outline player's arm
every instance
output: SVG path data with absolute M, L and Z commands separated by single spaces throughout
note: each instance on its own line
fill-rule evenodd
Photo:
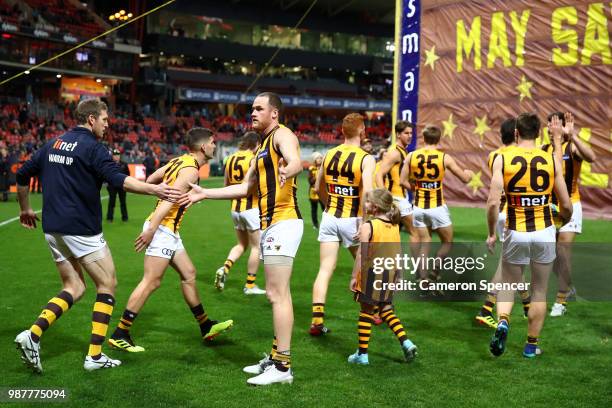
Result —
M 36 221 L 40 220 L 30 206 L 29 197 L 30 178 L 39 174 L 40 172 L 40 159 L 46 149 L 45 148 L 41 148 L 28 160 L 20 167 L 16 175 L 18 201 L 20 208 L 20 222 L 22 226 L 29 229 L 36 228 Z
M 349 289 L 354 292 L 356 289 L 356 282 L 357 276 L 361 269 L 362 265 L 362 247 L 369 242 L 372 232 L 371 224 L 369 222 L 365 222 L 360 226 L 358 235 L 359 235 L 360 244 L 357 249 L 356 256 L 352 273 Z
M 499 154 L 493 162 L 491 183 L 487 203 L 487 214 L 488 236 L 486 241 L 491 251 L 494 249 L 497 239 L 496 234 L 496 227 L 498 220 L 499 209 L 501 198 L 503 191 L 503 157 Z
M 559 207 L 559 215 L 563 221 L 564 224 L 568 222 L 571 218 L 573 208 L 565 182 L 562 171 L 557 170 L 562 168 L 561 161 L 556 158 L 558 157 L 554 156 L 553 157 L 555 168 L 555 175 L 554 184 L 553 188 L 558 201 Z
M 139 252 L 147 248 L 154 236 L 154 235 L 162 221 L 175 204 L 167 201 L 162 201 L 156 208 L 150 219 L 148 228 L 139 235 L 135 241 L 135 250 Z M 184 193 L 188 191 L 191 183 L 197 182 L 198 176 L 198 169 L 191 167 L 187 167 L 180 170 L 173 186 L 178 190 Z
M 207 199 L 215 199 L 220 200 L 242 198 L 254 193 L 257 187 L 257 178 L 255 172 L 255 160 L 253 160 L 248 170 L 242 183 L 219 188 L 205 189 L 192 183 L 190 184 L 191 190 L 187 193 L 171 194 L 171 197 L 176 199 L 179 205 L 188 205 Z
M 407 156 L 402 167 L 402 170 L 400 174 L 400 185 L 406 189 L 411 191 L 411 186 L 409 181 L 410 171 L 410 163 L 412 156 L 412 152 L 407 155 Z
M 98 176 L 109 183 L 113 187 L 117 189 L 123 189 L 129 192 L 140 194 L 155 195 L 162 199 L 168 199 L 168 195 L 178 190 L 163 183 L 156 185 L 142 182 L 133 177 L 128 176 L 121 172 L 120 166 L 114 161 L 109 153 L 102 144 L 97 144 L 92 151 L 91 162 Z
M 571 149 L 572 151 L 572 155 L 576 155 L 577 157 L 590 163 L 595 161 L 596 157 L 592 149 L 586 143 L 582 141 L 575 130 L 574 123 L 574 117 L 570 112 L 566 112 L 564 116 L 566 125 L 563 129 L 563 132 L 570 135 L 570 139 L 572 143 Z
M 167 168 L 167 164 L 158 169 L 153 173 L 146 179 L 146 182 L 150 184 L 158 184 L 162 182 L 164 174 Z
M 363 197 L 361 205 L 362 205 L 362 214 L 365 214 L 365 195 L 373 189 L 373 174 L 375 170 L 376 163 L 374 157 L 368 154 L 368 155 L 364 157 L 363 163 L 361 183 L 362 183 L 362 197 Z
M 463 169 L 459 167 L 454 159 L 448 154 L 444 154 L 444 165 L 446 169 L 447 169 L 464 183 L 466 184 L 470 181 L 474 174 L 472 170 L 467 169 Z
M 314 188 L 318 193 L 319 199 L 326 207 L 328 199 L 327 184 L 324 175 L 324 166 L 325 160 L 323 160 L 319 169 L 315 183 Z
M 379 169 L 376 175 L 376 187 L 381 188 L 385 188 L 384 178 L 390 171 L 392 167 L 396 164 L 400 162 L 401 156 L 399 152 L 395 149 L 393 149 L 385 155 L 382 161 Z
M 302 171 L 302 164 L 299 152 L 299 142 L 294 133 L 287 128 L 283 127 L 276 131 L 273 142 L 277 149 L 281 153 L 284 163 L 284 164 L 279 163 L 278 171 L 279 173 L 279 180 L 281 188 L 287 180 L 296 176 Z

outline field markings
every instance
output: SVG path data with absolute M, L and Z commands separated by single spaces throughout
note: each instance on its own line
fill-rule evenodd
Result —
M 0 222 L 0 227 L 1 227 L 15 221 L 19 220 L 19 216 L 17 216 L 4 221 Z M 103 200 L 110 198 L 107 196 L 104 196 L 100 198 Z M 36 209 L 35 214 L 37 214 L 41 213 L 42 209 L 41 210 L 37 210 Z

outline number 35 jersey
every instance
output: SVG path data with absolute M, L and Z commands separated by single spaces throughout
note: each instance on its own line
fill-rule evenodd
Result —
M 358 217 L 362 215 L 361 206 L 362 195 L 361 180 L 362 178 L 363 160 L 369 154 L 357 146 L 354 146 L 342 144 L 328 151 L 325 157 L 323 165 L 324 177 L 327 186 L 328 198 L 325 212 L 338 218 Z
M 504 188 L 507 200 L 507 208 L 506 229 L 522 232 L 531 232 L 541 230 L 553 225 L 551 201 L 555 175 L 555 167 L 552 154 L 537 148 L 531 148 L 515 147 L 515 148 L 502 152 Z
M 445 153 L 439 150 L 431 148 L 422 148 L 414 151 L 410 157 L 409 178 L 413 184 L 415 189 L 415 194 L 414 205 L 420 208 L 425 209 L 435 208 L 444 205 L 443 186 L 443 179 L 445 174 L 444 159 Z

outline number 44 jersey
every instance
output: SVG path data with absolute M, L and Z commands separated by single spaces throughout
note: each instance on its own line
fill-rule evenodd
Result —
M 325 157 L 323 165 L 324 177 L 327 186 L 328 198 L 325 212 L 338 218 L 358 217 L 362 215 L 361 205 L 362 193 L 361 183 L 364 158 L 369 154 L 357 146 L 343 144 L 328 151 Z

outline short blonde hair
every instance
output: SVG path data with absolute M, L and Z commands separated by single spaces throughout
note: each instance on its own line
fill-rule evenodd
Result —
M 315 151 L 315 152 L 312 153 L 311 158 L 311 159 L 313 163 L 316 162 L 317 159 L 322 158 L 323 158 L 323 155 L 320 153 Z

